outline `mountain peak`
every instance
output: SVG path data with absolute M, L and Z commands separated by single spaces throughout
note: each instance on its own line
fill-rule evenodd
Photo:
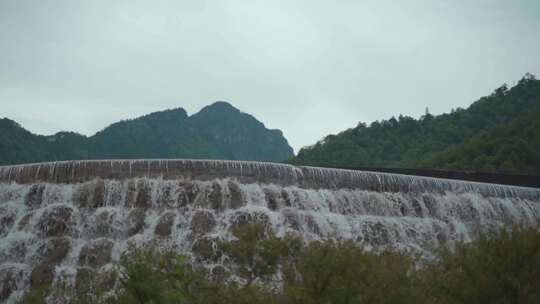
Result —
M 166 110 L 153 112 L 145 115 L 138 118 L 136 119 L 163 119 L 165 118 L 178 119 L 182 120 L 187 118 L 188 117 L 187 113 L 185 109 L 181 107 L 177 107 L 179 108 L 168 109 Z
M 206 106 L 199 111 L 199 113 L 209 113 L 207 112 L 214 113 L 240 113 L 241 111 L 228 102 L 224 101 L 217 101 L 213 103 L 207 106 Z
M 293 157 L 293 151 L 280 131 L 266 129 L 265 125 L 249 114 L 243 112 L 224 101 L 217 101 L 205 107 L 196 114 L 189 116 L 184 109 L 179 107 L 151 113 L 136 118 L 119 121 L 110 125 L 92 136 L 88 137 L 75 133 L 63 132 L 50 136 L 38 136 L 24 130 L 24 135 L 15 128 L 16 123 L 7 119 L 0 119 L 0 128 L 5 131 L 0 133 L 0 151 L 8 151 L 2 144 L 7 144 L 15 153 L 0 153 L 0 164 L 19 163 L 64 159 L 167 158 L 204 158 L 246 160 L 281 161 Z
M 3 118 L 1 119 L 0 120 L 0 127 L 5 128 L 22 128 L 18 123 L 8 118 Z

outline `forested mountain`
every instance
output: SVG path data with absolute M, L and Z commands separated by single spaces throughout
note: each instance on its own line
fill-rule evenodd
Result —
M 491 95 L 481 98 L 466 109 L 458 109 L 446 114 L 434 116 L 428 113 L 417 119 L 405 116 L 393 117 L 388 120 L 376 121 L 369 125 L 360 122 L 357 127 L 347 130 L 336 135 L 330 135 L 312 146 L 301 149 L 296 157 L 290 160 L 293 164 L 351 167 L 390 167 L 471 170 L 493 172 L 540 174 L 540 130 L 539 126 L 540 114 L 540 81 L 530 74 L 526 74 L 515 86 L 509 89 L 504 85 L 496 89 Z
M 217 102 L 206 107 L 196 114 L 188 116 L 185 110 L 181 108 L 152 113 L 135 119 L 117 122 L 90 137 L 71 132 L 61 132 L 51 136 L 34 135 L 15 122 L 6 118 L 0 120 L 0 164 L 9 164 L 59 160 L 86 159 L 149 158 L 202 158 L 282 161 L 292 156 L 293 152 L 280 130 L 270 130 L 252 116 L 242 112 L 225 102 Z

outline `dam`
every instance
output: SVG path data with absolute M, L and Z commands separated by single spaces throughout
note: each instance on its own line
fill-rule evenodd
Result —
M 471 240 L 480 232 L 511 225 L 523 225 L 537 227 L 540 223 L 540 189 L 387 173 L 298 166 L 263 162 L 179 159 L 175 160 L 107 160 L 65 161 L 0 167 L 0 302 L 16 303 L 28 289 L 39 282 L 88 293 L 109 281 L 88 279 L 109 272 L 121 255 L 133 247 L 149 247 L 189 255 L 193 262 L 208 268 L 210 273 L 220 271 L 226 258 L 217 244 L 219 240 L 231 239 L 231 227 L 253 220 L 264 223 L 279 237 L 288 232 L 298 233 L 306 241 L 328 238 L 350 239 L 367 248 L 389 246 L 428 254 L 436 245 Z M 51 294 L 46 300 L 50 303 L 64 303 Z

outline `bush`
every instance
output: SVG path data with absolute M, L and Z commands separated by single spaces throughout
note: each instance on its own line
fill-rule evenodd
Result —
M 511 229 L 502 229 L 498 231 L 480 235 L 473 243 L 457 243 L 454 248 L 443 247 L 438 251 L 438 259 L 426 265 L 423 273 L 431 303 L 540 303 L 540 234 L 537 229 L 531 228 L 515 227 Z
M 263 224 L 252 222 L 233 229 L 235 240 L 222 244 L 230 262 L 223 265 L 231 271 L 221 280 L 211 279 L 205 269 L 192 266 L 186 257 L 141 250 L 132 250 L 121 258 L 116 269 L 119 286 L 115 297 L 100 302 L 105 303 L 163 303 L 216 304 L 220 303 L 249 304 L 300 303 L 344 304 L 381 303 L 395 304 L 418 303 L 442 304 L 473 303 L 499 303 L 503 304 L 540 303 L 540 234 L 537 229 L 517 227 L 479 235 L 473 243 L 462 242 L 437 249 L 434 258 L 427 260 L 415 255 L 390 248 L 373 251 L 367 251 L 352 242 L 331 239 L 304 244 L 299 237 L 288 235 L 278 238 Z M 25 299 L 25 303 L 41 303 L 46 294 L 43 290 L 33 290 Z M 70 302 L 76 303 L 94 303 L 81 294 Z

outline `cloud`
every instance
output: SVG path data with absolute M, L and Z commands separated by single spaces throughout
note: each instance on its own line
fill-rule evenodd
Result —
M 269 127 L 282 129 L 295 149 L 311 144 L 326 135 L 354 126 L 360 121 L 371 121 L 401 114 L 420 116 L 428 105 L 432 113 L 446 112 L 458 106 L 464 107 L 504 82 L 511 84 L 526 72 L 540 73 L 540 38 L 540 7 L 536 1 L 300 1 L 103 1 L 47 1 L 5 0 L 0 3 L 0 105 L 4 116 L 24 120 L 25 127 L 37 133 L 51 133 L 61 130 L 73 130 L 89 135 L 117 120 L 134 117 L 153 111 L 182 106 L 191 114 L 217 100 L 227 100 L 245 112 L 251 113 Z

